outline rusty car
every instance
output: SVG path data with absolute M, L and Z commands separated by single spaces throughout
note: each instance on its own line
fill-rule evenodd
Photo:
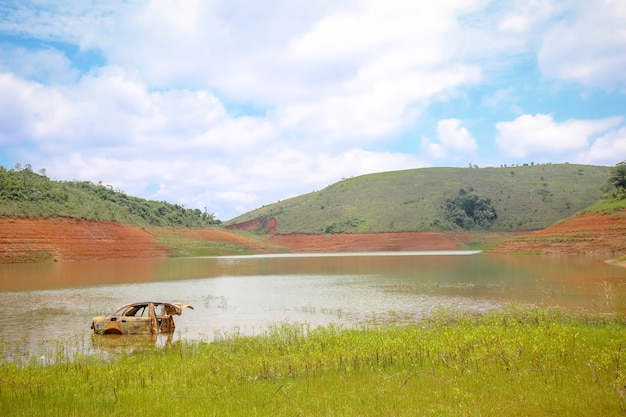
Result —
M 95 333 L 102 334 L 120 334 L 124 335 L 145 334 L 171 333 L 174 332 L 175 326 L 173 315 L 181 315 L 184 308 L 194 309 L 192 306 L 177 302 L 170 303 L 159 301 L 155 301 L 127 304 L 119 308 L 115 312 L 92 318 L 91 327 Z

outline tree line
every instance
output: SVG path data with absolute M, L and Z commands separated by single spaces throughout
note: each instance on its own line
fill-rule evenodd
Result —
M 620 200 L 626 198 L 626 160 L 617 164 L 611 171 L 608 182 L 609 182 L 609 187 L 612 193 L 612 197 Z
M 22 166 L 18 163 L 14 169 L 6 169 L 0 165 L 0 215 L 8 215 L 38 217 L 67 217 L 103 221 L 114 221 L 141 226 L 180 227 L 206 227 L 222 223 L 214 218 L 214 215 L 198 209 L 188 209 L 181 205 L 160 201 L 153 201 L 131 196 L 105 185 L 84 181 L 58 181 L 49 179 L 43 169 L 35 173 L 29 164 Z

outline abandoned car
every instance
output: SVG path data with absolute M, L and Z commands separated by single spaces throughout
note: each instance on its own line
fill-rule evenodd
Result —
M 147 334 L 170 333 L 174 332 L 175 326 L 173 315 L 181 315 L 184 308 L 194 309 L 189 305 L 176 302 L 172 303 L 162 302 L 142 302 L 124 305 L 115 312 L 93 318 L 91 326 L 95 333 L 104 334 L 120 334 L 124 335 L 139 334 Z

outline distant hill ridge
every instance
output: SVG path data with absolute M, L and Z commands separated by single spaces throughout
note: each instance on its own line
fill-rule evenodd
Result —
M 458 231 L 466 230 L 521 231 L 542 229 L 591 205 L 601 197 L 612 167 L 565 164 L 532 165 L 491 168 L 426 168 L 370 174 L 342 180 L 323 189 L 265 206 L 226 222 L 228 228 L 250 230 L 260 233 L 288 234 L 293 233 L 327 234 L 349 232 Z M 28 165 L 10 170 L 0 167 L 0 215 L 35 217 L 67 217 L 92 220 L 113 221 L 141 226 L 190 227 L 207 227 L 221 224 L 211 214 L 160 201 L 151 201 L 127 195 L 109 186 L 82 181 L 54 181 L 46 177 L 44 169 L 37 173 Z
M 529 165 L 492 168 L 425 168 L 369 174 L 342 180 L 323 189 L 265 206 L 232 219 L 225 224 L 227 228 L 252 230 L 258 233 L 267 233 L 267 225 L 272 224 L 272 231 L 279 234 L 302 233 L 337 233 L 470 230 L 521 231 L 542 229 L 591 205 L 601 198 L 612 167 L 569 164 L 531 164 Z M 249 227 L 238 227 L 243 224 Z
M 208 227 L 219 223 L 212 214 L 196 209 L 188 209 L 180 205 L 161 201 L 153 201 L 127 195 L 121 191 L 102 184 L 96 184 L 86 181 L 59 181 L 48 179 L 43 168 L 36 174 L 28 164 L 23 168 L 19 163 L 15 169 L 8 170 L 0 165 L 0 216 L 36 217 L 40 218 L 57 217 L 75 218 L 85 220 L 110 221 L 139 226 L 184 227 Z

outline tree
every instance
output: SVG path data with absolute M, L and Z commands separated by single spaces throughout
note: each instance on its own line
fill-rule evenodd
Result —
M 619 163 L 612 169 L 610 174 L 609 181 L 615 188 L 622 189 L 626 189 L 626 161 L 624 161 Z
M 626 160 L 617 164 L 611 171 L 608 181 L 609 183 L 615 190 L 614 196 L 619 199 L 623 199 L 626 198 Z
M 482 228 L 489 228 L 498 217 L 495 208 L 493 207 L 489 198 L 479 196 L 461 189 L 458 197 L 452 198 L 446 200 L 445 211 L 447 219 L 456 225 L 467 230 L 477 227 Z

